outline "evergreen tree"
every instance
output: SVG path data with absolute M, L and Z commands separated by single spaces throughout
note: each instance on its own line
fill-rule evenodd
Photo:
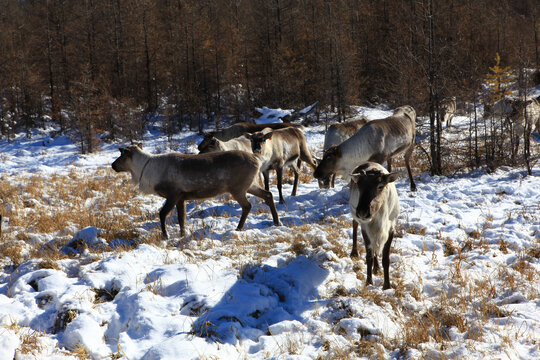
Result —
M 500 60 L 500 56 L 497 51 L 495 59 L 496 63 L 494 67 L 489 67 L 490 73 L 486 74 L 486 82 L 488 93 L 488 97 L 489 103 L 494 103 L 499 100 L 511 94 L 510 86 L 515 82 L 515 77 L 512 73 L 510 66 L 501 67 Z

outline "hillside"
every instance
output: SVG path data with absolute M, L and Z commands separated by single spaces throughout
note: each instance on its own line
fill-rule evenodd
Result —
M 454 177 L 432 177 L 414 168 L 418 191 L 411 194 L 404 170 L 397 183 L 401 212 L 390 258 L 393 289 L 382 292 L 382 275 L 374 276 L 374 285 L 365 287 L 364 249 L 358 261 L 349 258 L 352 231 L 346 184 L 338 180 L 335 189 L 321 190 L 306 167 L 296 197 L 290 197 L 291 183 L 284 184 L 285 205 L 276 204 L 283 226 L 274 227 L 267 207 L 251 196 L 253 207 L 242 232 L 235 231 L 241 209 L 229 196 L 187 203 L 187 236 L 181 239 L 175 211 L 168 220 L 169 241 L 160 239 L 158 212 L 164 199 L 138 193 L 125 174 L 117 174 L 109 166 L 118 155 L 118 144 L 102 143 L 98 152 L 80 156 L 78 146 L 63 136 L 50 137 L 56 128 L 52 126 L 34 133 L 31 140 L 18 133 L 13 142 L 0 141 L 0 213 L 4 216 L 0 244 L 0 359 L 57 359 L 80 358 L 105 359 L 353 359 L 357 358 L 412 359 L 540 359 L 540 169 L 537 164 L 531 177 L 521 168 L 500 168 L 491 174 L 481 170 L 456 173 Z M 173 136 L 171 142 L 152 125 L 144 135 L 144 148 L 153 154 L 172 150 L 193 153 L 202 137 L 188 130 Z M 320 156 L 324 135 L 324 125 L 310 126 L 304 131 L 312 152 Z M 458 115 L 453 122 L 457 128 L 446 135 L 451 142 L 470 121 Z M 391 114 L 386 110 L 360 108 L 361 113 L 371 119 Z M 270 187 L 277 200 L 275 183 Z

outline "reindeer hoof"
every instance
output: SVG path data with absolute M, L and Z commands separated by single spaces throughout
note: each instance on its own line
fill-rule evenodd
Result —
M 388 283 L 389 284 L 384 284 L 383 286 L 383 290 L 387 290 L 392 288 L 392 286 Z
M 357 258 L 359 257 L 359 253 L 358 253 L 357 249 L 353 249 L 350 254 L 350 257 L 353 258 Z

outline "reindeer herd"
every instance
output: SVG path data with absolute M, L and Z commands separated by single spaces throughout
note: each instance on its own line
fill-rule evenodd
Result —
M 159 213 L 162 236 L 168 238 L 165 219 L 176 205 L 181 236 L 185 236 L 185 201 L 205 199 L 228 193 L 241 205 L 242 213 L 236 230 L 242 230 L 252 206 L 246 196 L 247 192 L 262 199 L 270 209 L 275 226 L 281 225 L 272 194 L 269 190 L 269 170 L 276 171 L 280 205 L 285 203 L 282 191 L 282 178 L 284 169 L 290 167 L 294 174 L 292 196 L 296 195 L 300 165 L 304 162 L 313 169 L 313 175 L 319 182 L 320 189 L 334 186 L 335 176 L 339 175 L 348 182 L 350 191 L 349 200 L 353 231 L 353 246 L 351 257 L 358 257 L 357 234 L 360 225 L 366 251 L 367 277 L 366 284 L 372 284 L 372 273 L 377 273 L 379 269 L 378 257 L 382 256 L 384 275 L 383 289 L 390 289 L 389 270 L 389 254 L 399 210 L 398 196 L 394 183 L 398 176 L 391 172 L 391 158 L 403 152 L 412 192 L 417 190 L 410 168 L 410 161 L 415 144 L 416 125 L 416 112 L 410 105 L 398 107 L 391 116 L 371 121 L 363 119 L 331 125 L 325 136 L 323 157 L 316 162 L 308 148 L 302 126 L 284 123 L 266 124 L 239 123 L 224 129 L 207 133 L 198 147 L 200 154 L 189 154 L 171 153 L 155 155 L 144 152 L 141 144 L 120 148 L 120 156 L 111 165 L 116 172 L 129 172 L 133 183 L 144 193 L 158 195 L 165 198 L 165 203 Z M 510 110 L 504 109 L 505 103 L 499 106 L 519 123 L 530 118 L 540 130 L 540 104 L 536 100 L 511 103 Z M 456 108 L 455 98 L 443 103 L 444 119 L 449 127 Z M 387 161 L 387 170 L 380 165 Z

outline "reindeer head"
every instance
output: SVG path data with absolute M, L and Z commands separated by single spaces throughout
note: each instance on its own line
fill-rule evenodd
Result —
M 251 134 L 247 133 L 243 134 L 251 141 L 252 152 L 255 154 L 263 154 L 263 150 L 266 142 L 267 140 L 271 140 L 272 138 L 273 133 L 271 129 L 267 128 L 262 131 Z
M 337 162 L 342 156 L 341 149 L 337 146 L 333 146 L 328 149 L 324 152 L 323 158 L 318 164 L 316 168 L 314 173 L 314 177 L 323 181 L 327 178 L 336 173 L 337 167 Z
M 366 163 L 356 168 L 351 175 L 351 197 L 350 201 L 351 211 L 355 213 L 357 219 L 361 221 L 369 222 L 372 218 L 381 208 L 386 198 L 384 194 L 388 184 L 397 180 L 397 173 L 389 173 L 378 164 Z
M 199 151 L 199 153 L 205 153 L 212 152 L 221 151 L 220 145 L 219 144 L 219 140 L 214 137 L 211 134 L 208 136 L 205 135 L 205 138 L 198 147 Z
M 132 167 L 132 163 L 133 153 L 138 150 L 142 150 L 142 144 L 140 143 L 136 145 L 131 145 L 127 147 L 119 147 L 120 154 L 120 158 L 119 156 L 112 164 L 112 168 L 117 172 L 130 171 Z
M 204 133 L 204 137 L 200 144 L 199 143 L 198 148 L 199 152 L 207 152 L 209 151 L 204 151 L 208 145 L 209 142 L 213 139 L 214 139 L 214 133 L 212 132 L 206 132 L 208 133 Z

